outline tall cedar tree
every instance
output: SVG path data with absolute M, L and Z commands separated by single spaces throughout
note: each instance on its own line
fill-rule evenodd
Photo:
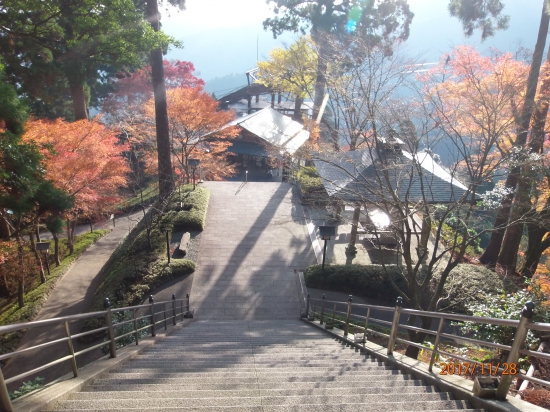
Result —
M 266 19 L 263 23 L 265 29 L 271 30 L 275 38 L 285 31 L 299 32 L 305 35 L 307 30 L 311 28 L 311 36 L 318 49 L 318 56 L 314 100 L 313 118 L 317 117 L 325 93 L 327 65 L 332 52 L 326 36 L 330 34 L 335 34 L 345 38 L 348 33 L 370 40 L 374 43 L 392 38 L 407 39 L 409 35 L 409 27 L 414 15 L 409 8 L 407 0 L 386 0 L 359 2 L 352 0 L 320 0 L 316 1 L 304 0 L 267 0 L 267 4 L 274 3 L 275 17 Z
M 132 169 L 131 177 L 133 185 L 137 188 L 142 188 L 147 175 L 157 174 L 158 170 L 158 156 L 156 150 L 156 139 L 150 128 L 149 120 L 144 112 L 145 105 L 153 96 L 153 89 L 151 77 L 151 66 L 147 66 L 132 73 L 126 72 L 120 72 L 112 81 L 114 91 L 108 95 L 103 104 L 103 110 L 107 115 L 107 120 L 121 129 L 123 139 L 129 143 L 130 149 L 127 155 Z M 193 63 L 177 60 L 173 61 L 163 60 L 165 84 L 168 90 L 179 87 L 188 87 L 203 86 L 205 82 L 195 76 L 195 69 Z

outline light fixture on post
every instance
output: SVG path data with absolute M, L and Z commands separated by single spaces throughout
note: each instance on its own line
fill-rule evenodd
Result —
M 323 258 L 322 265 L 322 270 L 324 270 L 325 261 L 326 257 L 326 253 L 327 241 L 331 239 L 331 237 L 336 235 L 336 227 L 334 226 L 318 226 L 319 231 L 321 239 L 324 240 Z
M 193 168 L 193 181 L 194 189 L 193 189 L 194 191 L 196 187 L 195 178 L 195 173 L 196 169 L 199 165 L 200 164 L 200 160 L 199 159 L 195 159 L 189 158 L 188 161 L 188 165 Z
M 39 251 L 43 251 L 45 254 L 46 264 L 48 275 L 49 278 L 50 276 L 50 269 L 48 257 L 50 242 L 37 242 L 36 245 L 36 249 Z M 45 281 L 45 279 L 43 279 L 43 284 Z
M 171 232 L 171 228 L 170 225 L 166 224 L 161 224 L 160 230 L 166 234 L 167 254 L 168 263 L 170 264 L 171 260 L 170 253 L 170 242 L 169 233 Z

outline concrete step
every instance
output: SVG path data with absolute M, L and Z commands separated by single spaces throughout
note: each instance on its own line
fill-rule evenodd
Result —
M 194 411 L 285 412 L 289 411 L 342 412 L 363 410 L 374 412 L 471 410 L 466 402 L 455 400 L 450 394 L 428 385 L 399 370 L 364 354 L 360 350 L 343 345 L 319 331 L 299 322 L 275 322 L 203 322 L 196 322 L 161 341 L 126 364 L 112 370 L 60 404 L 57 410 L 72 411 L 134 411 L 138 410 L 171 411 Z
M 83 391 L 98 391 L 105 390 L 110 391 L 114 390 L 127 391 L 165 391 L 202 390 L 248 390 L 252 387 L 247 383 L 228 383 L 227 381 L 220 383 L 214 383 L 191 381 L 187 380 L 182 383 L 173 382 L 161 383 L 143 383 L 128 381 L 122 385 L 115 381 L 97 379 L 94 383 L 83 388 Z M 371 388 L 395 388 L 418 387 L 424 387 L 424 383 L 421 380 L 397 378 L 393 380 L 383 380 L 367 382 L 359 381 L 349 381 L 345 382 L 339 381 L 317 382 L 313 384 L 310 382 L 256 382 L 253 387 L 262 390 L 287 390 L 294 389 L 298 390 L 323 389 L 329 389 L 364 388 L 368 391 Z
M 351 388 L 347 387 L 333 388 L 323 388 L 291 389 L 292 387 L 284 389 L 263 389 L 255 388 L 219 390 L 221 389 L 194 389 L 190 390 L 184 386 L 158 386 L 156 392 L 154 385 L 137 387 L 124 391 L 116 386 L 103 386 L 96 390 L 93 390 L 94 386 L 87 386 L 83 392 L 72 394 L 70 398 L 75 400 L 94 399 L 98 396 L 96 392 L 100 390 L 104 393 L 116 394 L 115 397 L 124 398 L 143 398 L 148 397 L 159 398 L 170 397 L 177 393 L 177 397 L 184 398 L 225 397 L 235 396 L 239 397 L 262 396 L 304 396 L 308 395 L 321 396 L 329 396 L 387 394 L 434 393 L 440 392 L 437 388 L 429 386 L 370 387 L 363 387 Z M 128 388 L 131 384 L 123 387 Z
M 368 395 L 326 396 L 282 396 L 207 398 L 196 398 L 192 400 L 193 407 L 206 407 L 215 408 L 219 406 L 279 406 L 286 405 L 290 406 L 301 405 L 340 405 L 344 403 L 369 405 L 369 411 L 380 405 L 394 405 L 394 410 L 416 404 L 427 404 L 433 406 L 425 410 L 432 409 L 434 405 L 439 409 L 446 408 L 450 405 L 463 405 L 462 401 L 452 401 L 446 393 L 435 393 L 433 394 L 404 394 L 399 397 L 399 402 L 393 402 L 396 396 Z M 106 410 L 113 408 L 141 408 L 145 410 L 155 408 L 185 406 L 187 399 L 174 397 L 166 398 L 141 398 L 129 399 L 111 398 L 109 393 L 104 393 L 100 399 L 68 400 L 64 402 L 61 410 L 70 409 L 102 408 Z
M 247 391 L 224 391 L 227 396 L 221 396 L 216 392 L 212 397 L 212 391 L 198 391 L 200 396 L 192 396 L 193 402 L 201 403 L 205 399 L 219 398 L 220 402 L 225 402 L 229 406 L 234 399 L 262 397 L 262 405 L 297 405 L 305 403 L 322 403 L 327 404 L 354 403 L 365 403 L 369 402 L 373 404 L 384 402 L 391 402 L 395 400 L 395 393 L 388 393 L 366 394 L 350 393 L 345 395 L 333 393 L 311 393 L 303 395 L 289 394 L 275 395 L 268 391 L 251 390 Z M 158 401 L 160 407 L 165 399 L 184 401 L 191 398 L 176 392 L 125 392 L 114 391 L 110 392 L 102 392 L 101 399 L 106 400 L 131 400 L 137 402 L 153 399 Z M 419 393 L 402 393 L 399 398 L 399 402 L 411 402 L 445 400 L 452 400 L 448 393 L 428 392 Z M 72 394 L 68 400 L 75 401 L 84 401 L 97 400 L 97 393 L 89 392 Z

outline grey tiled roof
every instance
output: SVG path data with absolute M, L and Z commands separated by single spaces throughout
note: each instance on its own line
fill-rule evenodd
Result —
M 281 150 L 281 152 L 286 152 L 292 155 L 306 142 L 309 137 L 309 132 L 303 129 L 303 125 L 280 113 L 270 107 L 268 107 L 257 112 L 238 118 L 223 127 L 239 126 Z
M 426 152 L 419 152 L 414 156 L 406 151 L 384 155 L 379 159 L 375 151 L 367 149 L 349 152 L 341 152 L 329 154 L 317 155 L 314 163 L 321 177 L 328 195 L 348 201 L 362 201 L 379 202 L 383 200 L 391 201 L 396 195 L 400 201 L 434 203 L 448 203 L 457 201 L 468 191 L 466 187 L 441 166 Z

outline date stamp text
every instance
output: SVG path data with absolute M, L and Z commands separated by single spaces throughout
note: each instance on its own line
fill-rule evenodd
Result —
M 500 367 L 502 370 L 501 375 L 515 375 L 518 373 L 517 364 L 513 363 L 499 363 L 496 365 L 491 364 L 475 363 L 476 362 L 471 363 L 467 362 L 461 363 L 460 362 L 454 363 L 440 362 L 440 369 L 441 367 L 440 375 L 469 375 L 473 376 L 476 372 L 480 372 L 483 375 L 488 375 L 495 376 L 498 374 Z

